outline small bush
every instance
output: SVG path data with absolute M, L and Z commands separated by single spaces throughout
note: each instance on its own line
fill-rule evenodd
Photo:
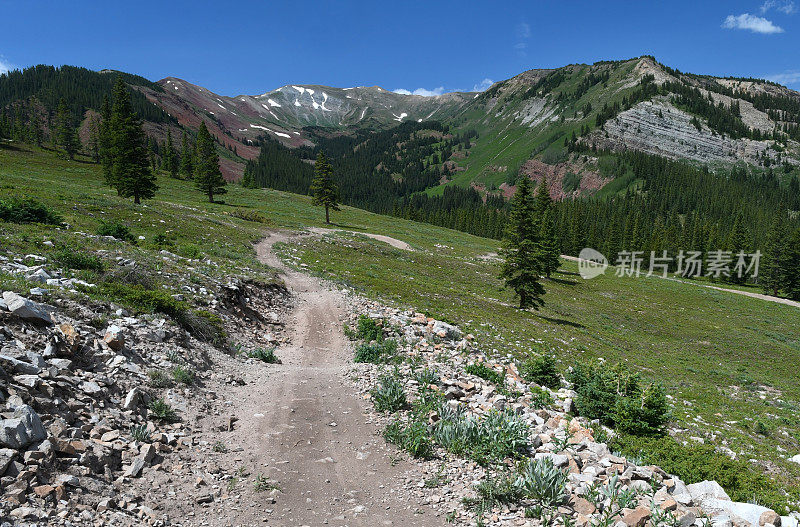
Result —
M 10 198 L 0 199 L 0 220 L 8 222 L 21 224 L 26 223 L 39 223 L 53 225 L 60 225 L 64 222 L 61 217 L 43 204 L 33 199 L 23 199 L 12 197 Z
M 114 221 L 109 222 L 102 222 L 95 232 L 101 236 L 110 236 L 118 240 L 134 243 L 136 239 L 127 226 L 121 223 Z
M 157 248 L 162 249 L 174 247 L 175 243 L 175 235 L 168 235 L 163 233 L 159 233 L 154 236 L 152 240 L 152 244 Z
M 531 402 L 531 407 L 538 409 L 544 409 L 551 408 L 555 402 L 553 396 L 547 389 L 539 387 L 530 388 Z
M 166 422 L 173 422 L 177 420 L 177 415 L 175 411 L 163 398 L 159 398 L 152 401 L 149 406 L 149 413 L 156 419 Z
M 278 364 L 281 362 L 275 354 L 275 347 L 269 348 L 257 348 L 247 351 L 246 356 L 249 358 L 253 358 L 269 364 Z
M 414 378 L 420 385 L 423 388 L 427 387 L 431 385 L 438 385 L 440 378 L 439 372 L 434 369 L 426 368 L 415 374 Z
M 535 383 L 553 389 L 559 389 L 561 381 L 555 357 L 549 353 L 538 357 L 526 359 L 520 366 L 520 374 L 526 383 Z
M 258 474 L 254 481 L 254 489 L 257 493 L 280 488 L 273 482 L 272 482 L 262 474 Z
M 191 244 L 186 244 L 178 247 L 177 250 L 178 255 L 182 256 L 188 259 L 201 259 L 203 255 L 202 251 L 197 245 Z
M 468 457 L 483 465 L 501 460 L 520 457 L 527 451 L 529 443 L 529 427 L 520 417 L 511 412 L 491 412 L 482 418 L 465 417 L 462 413 L 453 410 L 443 405 L 440 409 L 441 420 L 434 427 L 433 436 L 437 443 L 452 453 Z
M 408 405 L 404 391 L 403 385 L 393 377 L 385 376 L 380 379 L 378 384 L 371 392 L 374 406 L 377 411 L 387 413 L 393 413 L 405 408 Z
M 540 505 L 548 507 L 557 507 L 563 504 L 567 498 L 566 486 L 568 482 L 567 473 L 554 466 L 552 459 L 548 458 L 532 459 L 525 463 L 518 476 L 517 483 L 527 497 L 534 500 Z
M 663 435 L 670 417 L 669 408 L 663 389 L 659 386 L 651 385 L 643 389 L 638 374 L 632 373 L 620 365 L 610 368 L 601 363 L 595 364 L 577 364 L 570 373 L 568 380 L 573 383 L 577 395 L 575 405 L 579 415 L 592 419 L 598 419 L 601 423 L 627 433 L 645 436 L 656 436 Z
M 476 485 L 477 500 L 467 500 L 466 504 L 477 511 L 479 515 L 495 506 L 499 504 L 511 504 L 520 501 L 523 497 L 523 491 L 514 478 L 506 474 L 502 474 L 495 477 L 490 477 Z
M 465 370 L 466 373 L 474 375 L 500 386 L 504 385 L 504 374 L 498 372 L 482 363 L 474 363 L 466 366 Z
M 379 341 L 383 340 L 383 332 L 381 326 L 376 321 L 365 315 L 360 315 L 358 319 L 356 333 L 357 338 L 366 341 L 364 342 Z
M 259 223 L 268 223 L 269 221 L 265 215 L 259 211 L 239 208 L 233 210 L 228 213 L 231 216 L 247 221 Z
M 216 441 L 212 446 L 212 451 L 218 453 L 227 453 L 228 449 L 224 442 L 220 441 Z
M 171 371 L 173 379 L 177 382 L 188 386 L 193 384 L 195 380 L 195 376 L 193 371 L 189 369 L 182 366 L 175 366 Z
M 145 442 L 149 442 L 151 435 L 148 429 L 147 425 L 132 425 L 130 428 L 130 434 L 133 441 Z
M 427 425 L 423 422 L 418 420 L 414 420 L 406 424 L 399 421 L 395 421 L 388 425 L 384 431 L 384 437 L 386 441 L 392 443 L 405 450 L 415 458 L 428 459 L 432 458 L 434 454 L 432 441 L 431 441 Z
M 362 343 L 356 349 L 354 357 L 354 362 L 359 363 L 369 363 L 376 364 L 394 362 L 397 358 L 397 343 L 393 339 L 389 339 L 382 342 Z
M 168 375 L 162 370 L 155 369 L 151 369 L 147 373 L 150 385 L 154 387 L 160 388 L 167 387 L 171 385 L 171 381 Z
M 74 270 L 87 270 L 99 273 L 104 271 L 105 267 L 104 261 L 96 255 L 92 255 L 66 248 L 62 248 L 53 255 L 54 260 L 66 268 Z

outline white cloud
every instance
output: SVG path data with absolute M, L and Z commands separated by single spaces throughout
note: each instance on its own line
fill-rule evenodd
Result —
M 4 56 L 0 55 L 0 75 L 4 74 L 10 71 L 19 68 L 13 64 L 6 60 Z
M 520 57 L 526 57 L 528 52 L 526 52 L 528 45 L 527 41 L 531 36 L 531 30 L 530 25 L 525 22 L 520 22 L 515 26 L 516 42 L 513 47 L 517 52 Z
M 769 34 L 782 33 L 784 30 L 769 20 L 747 13 L 745 13 L 737 16 L 729 15 L 725 20 L 722 27 L 729 29 L 737 29 L 746 30 L 762 34 Z
M 766 79 L 781 84 L 788 86 L 800 86 L 800 70 L 788 70 L 781 73 L 765 76 Z
M 402 88 L 393 90 L 395 93 L 407 95 L 415 95 L 426 96 L 426 97 L 442 95 L 445 91 L 444 85 L 433 89 L 419 88 L 412 91 Z
M 472 91 L 479 92 L 484 91 L 490 87 L 494 83 L 493 79 L 485 78 L 478 83 L 474 85 Z
M 787 15 L 790 15 L 796 12 L 796 7 L 794 2 L 790 0 L 767 0 L 761 5 L 760 10 L 762 14 L 767 12 L 772 9 L 774 9 Z

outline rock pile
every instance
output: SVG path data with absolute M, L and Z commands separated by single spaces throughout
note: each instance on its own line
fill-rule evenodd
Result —
M 570 518 L 578 526 L 607 524 L 622 527 L 664 526 L 672 525 L 705 527 L 712 524 L 716 527 L 797 527 L 798 515 L 781 517 L 773 511 L 757 505 L 733 502 L 715 481 L 687 484 L 656 466 L 643 465 L 609 451 L 608 447 L 593 438 L 600 425 L 568 415 L 575 393 L 566 386 L 553 390 L 525 383 L 514 364 L 497 364 L 478 351 L 471 335 L 465 335 L 456 327 L 418 313 L 384 307 L 372 301 L 353 302 L 352 325 L 361 312 L 382 323 L 386 336 L 399 340 L 400 348 L 409 358 L 398 365 L 357 364 L 353 371 L 354 386 L 366 397 L 387 371 L 404 380 L 407 399 L 413 402 L 418 386 L 413 374 L 427 368 L 436 371 L 440 381 L 434 388 L 442 393 L 450 406 L 461 408 L 467 415 L 479 418 L 498 411 L 509 411 L 518 416 L 528 425 L 530 431 L 528 456 L 533 459 L 547 458 L 567 474 L 566 498 L 554 513 Z M 475 498 L 477 484 L 495 475 L 496 471 L 438 448 L 434 461 L 419 461 L 430 476 L 426 481 L 407 480 L 406 485 L 415 491 L 419 501 L 466 525 L 475 524 L 475 512 L 464 505 L 464 498 Z M 526 518 L 526 505 L 510 503 L 484 511 L 483 521 L 489 525 L 517 526 L 542 524 L 543 519 Z M 465 373 L 465 366 L 480 361 L 504 377 L 504 389 L 479 377 Z M 554 403 L 543 408 L 532 394 L 548 391 Z M 393 418 L 375 412 L 374 418 L 387 425 Z M 610 497 L 614 493 L 630 496 L 625 502 L 617 503 Z

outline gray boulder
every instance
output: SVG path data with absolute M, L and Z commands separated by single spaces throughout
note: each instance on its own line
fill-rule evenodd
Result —
M 23 405 L 16 408 L 11 418 L 0 421 L 0 446 L 18 449 L 23 449 L 35 442 L 41 441 L 46 438 L 46 433 L 38 415 L 29 405 Z
M 53 325 L 52 317 L 45 307 L 38 303 L 30 300 L 10 291 L 3 292 L 3 298 L 9 311 L 24 320 L 38 324 Z

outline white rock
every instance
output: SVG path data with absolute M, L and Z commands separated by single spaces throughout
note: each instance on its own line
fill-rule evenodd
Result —
M 12 418 L 0 420 L 0 445 L 12 448 L 20 449 L 26 447 L 32 443 L 46 439 L 46 433 L 38 415 L 29 405 L 23 405 L 16 408 Z
M 51 325 L 53 322 L 49 312 L 40 304 L 30 300 L 10 291 L 3 292 L 3 298 L 7 306 L 8 310 L 24 320 L 36 323 Z

